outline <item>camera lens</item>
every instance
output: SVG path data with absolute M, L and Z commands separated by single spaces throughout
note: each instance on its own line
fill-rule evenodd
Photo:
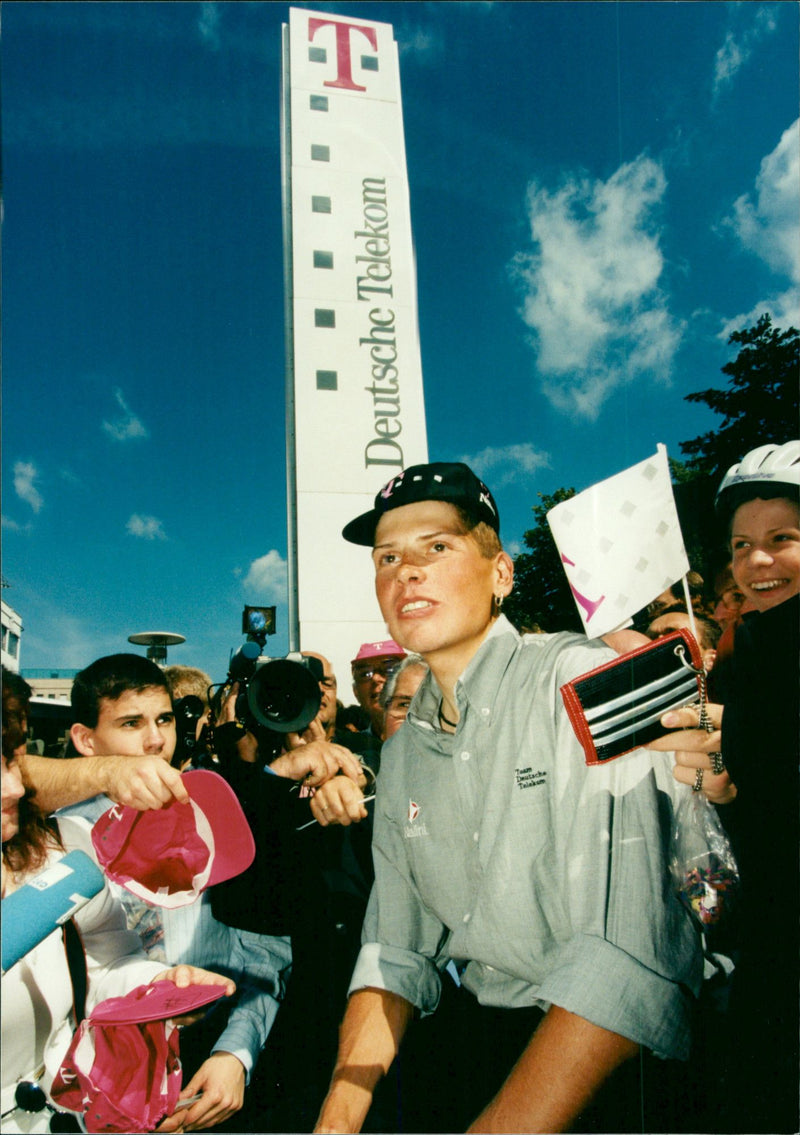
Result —
M 268 661 L 258 669 L 248 684 L 247 695 L 250 709 L 257 721 L 271 729 L 281 732 L 303 731 L 318 712 L 321 700 L 319 684 L 311 675 L 308 669 L 300 663 L 284 659 Z

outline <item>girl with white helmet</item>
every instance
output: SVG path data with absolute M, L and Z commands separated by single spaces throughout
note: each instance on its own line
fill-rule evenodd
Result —
M 798 1096 L 799 1033 L 798 980 L 800 889 L 798 800 L 800 796 L 800 685 L 797 680 L 800 642 L 800 440 L 757 447 L 729 469 L 720 486 L 714 506 L 729 540 L 734 580 L 754 608 L 738 626 L 721 731 L 706 736 L 696 728 L 691 707 L 661 719 L 665 726 L 685 726 L 675 776 L 704 789 L 715 803 L 733 803 L 719 813 L 733 840 L 741 876 L 738 955 L 718 1064 L 723 1084 L 719 1131 L 790 1132 L 799 1131 Z M 715 795 L 711 792 L 714 750 L 720 749 L 729 783 Z M 652 744 L 657 749 L 675 743 L 672 735 Z M 722 707 L 715 707 L 718 724 Z
M 744 594 L 760 613 L 775 607 L 800 592 L 800 439 L 779 446 L 769 445 L 754 449 L 729 470 L 722 482 L 715 503 L 717 513 L 728 525 L 734 579 Z

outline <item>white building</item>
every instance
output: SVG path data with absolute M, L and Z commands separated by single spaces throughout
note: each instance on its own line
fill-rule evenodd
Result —
M 21 616 L 8 604 L 0 599 L 2 618 L 2 649 L 1 653 L 2 665 L 9 670 L 18 673 L 20 668 L 20 651 L 23 628 Z
M 406 466 L 428 461 L 417 313 L 416 281 L 397 51 L 392 25 L 292 8 L 283 43 L 283 164 L 287 363 L 287 466 L 289 507 L 290 649 L 318 650 L 332 660 L 345 700 L 349 691 L 349 662 L 362 642 L 387 638 L 374 593 L 372 564 L 367 550 L 347 544 L 340 534 L 345 523 L 369 508 L 382 485 Z

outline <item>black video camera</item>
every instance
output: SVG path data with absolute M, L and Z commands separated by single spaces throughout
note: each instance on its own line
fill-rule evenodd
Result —
M 322 667 L 317 658 L 306 658 L 299 654 L 291 654 L 284 658 L 267 658 L 262 656 L 260 643 L 248 641 L 231 654 L 227 681 L 220 692 L 225 696 L 234 682 L 238 684 L 239 691 L 236 703 L 236 718 L 249 728 L 255 724 L 279 733 L 298 732 L 304 730 L 318 713 L 321 702 L 320 681 L 322 677 Z
M 281 659 L 263 656 L 267 636 L 275 633 L 275 607 L 245 606 L 242 619 L 242 633 L 247 635 L 247 641 L 231 652 L 227 680 L 219 685 L 210 700 L 213 723 L 218 720 L 223 705 L 236 683 L 235 720 L 213 726 L 207 747 L 223 761 L 235 752 L 236 744 L 247 731 L 257 738 L 259 761 L 268 761 L 283 748 L 283 734 L 303 731 L 318 713 L 321 702 L 320 682 L 323 676 L 322 664 L 315 658 L 306 658 L 296 652 Z
M 207 709 L 202 699 L 196 695 L 190 694 L 177 699 L 173 704 L 176 727 L 176 745 L 171 764 L 179 770 L 188 760 L 196 767 L 203 767 L 208 731 L 208 723 L 204 724 L 198 736 L 197 724 L 206 715 Z

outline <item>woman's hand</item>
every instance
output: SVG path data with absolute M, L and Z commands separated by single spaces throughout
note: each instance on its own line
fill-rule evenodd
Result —
M 658 751 L 675 751 L 676 764 L 673 769 L 673 775 L 678 782 L 688 785 L 704 793 L 712 804 L 728 804 L 736 798 L 737 790 L 726 770 L 721 765 L 721 726 L 724 707 L 710 702 L 706 707 L 706 713 L 714 728 L 711 732 L 699 726 L 699 709 L 695 705 L 667 712 L 660 720 L 661 724 L 672 731 L 650 742 L 646 747 Z
M 225 987 L 224 996 L 230 996 L 235 992 L 236 986 L 233 980 L 222 975 L 192 965 L 182 964 L 165 970 L 156 976 L 153 981 L 171 980 L 177 988 L 187 988 L 193 985 L 221 985 Z M 205 1012 L 205 1007 L 196 1012 L 173 1018 L 174 1023 L 181 1027 L 191 1024 L 202 1018 Z

